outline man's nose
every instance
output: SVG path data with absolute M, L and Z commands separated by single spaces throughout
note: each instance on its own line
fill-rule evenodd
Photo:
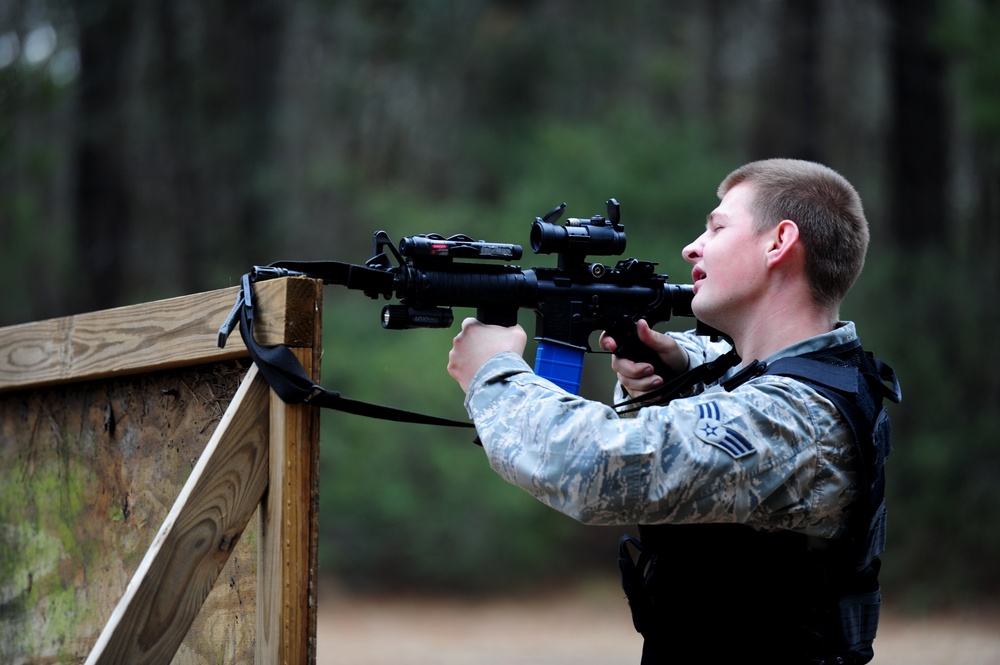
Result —
M 693 264 L 697 262 L 701 255 L 701 248 L 702 246 L 701 239 L 700 237 L 686 246 L 682 250 L 682 257 L 688 262 Z

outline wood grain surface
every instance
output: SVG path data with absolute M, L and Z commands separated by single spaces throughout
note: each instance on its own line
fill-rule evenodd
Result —
M 0 328 L 0 391 L 117 376 L 247 357 L 247 352 L 237 329 L 224 349 L 217 346 L 218 331 L 235 303 L 239 287 L 225 289 L 125 307 Z M 303 278 L 283 278 L 257 283 L 255 287 L 255 336 L 262 345 L 283 344 L 294 347 L 310 346 L 313 342 L 315 311 L 315 280 Z

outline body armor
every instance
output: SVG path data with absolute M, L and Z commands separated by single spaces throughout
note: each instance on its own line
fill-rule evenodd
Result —
M 811 386 L 835 405 L 853 433 L 860 489 L 844 536 L 834 540 L 815 538 L 791 531 L 764 532 L 739 524 L 639 525 L 639 538 L 622 537 L 619 562 L 636 629 L 644 636 L 643 665 L 677 662 L 677 653 L 697 653 L 696 662 L 758 662 L 819 665 L 867 663 L 871 660 L 881 601 L 878 574 L 885 541 L 884 465 L 890 450 L 890 423 L 882 400 L 900 401 L 899 385 L 891 368 L 868 353 L 856 341 L 809 354 L 778 359 L 770 364 L 754 363 L 721 384 L 724 389 L 733 390 L 747 381 L 766 374 L 788 376 Z

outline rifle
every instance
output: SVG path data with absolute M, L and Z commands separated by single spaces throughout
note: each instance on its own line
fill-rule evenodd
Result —
M 252 340 L 252 282 L 279 277 L 305 276 L 363 291 L 369 298 L 399 301 L 382 307 L 381 322 L 385 329 L 446 328 L 453 324 L 453 307 L 476 308 L 476 318 L 483 323 L 510 326 L 517 324 L 518 309 L 531 309 L 536 315 L 536 373 L 572 393 L 578 393 L 585 353 L 592 351 L 588 340 L 595 331 L 607 331 L 618 343 L 616 354 L 653 365 L 659 375 L 668 375 L 660 358 L 637 338 L 636 323 L 644 318 L 651 326 L 677 316 L 691 316 L 692 287 L 668 283 L 668 275 L 655 273 L 656 263 L 628 258 L 612 267 L 587 259 L 591 256 L 619 256 L 625 251 L 626 237 L 618 203 L 613 197 L 606 202 L 607 216 L 596 215 L 587 219 L 569 218 L 561 225 L 557 223 L 566 207 L 564 202 L 531 223 L 530 245 L 534 254 L 558 255 L 558 266 L 523 269 L 510 263 L 523 257 L 521 245 L 477 241 L 465 235 L 424 234 L 402 238 L 397 248 L 383 230 L 374 233 L 372 257 L 363 265 L 326 261 L 313 262 L 283 261 L 256 267 L 246 275 L 236 305 L 219 332 L 219 346 L 223 346 L 238 322 L 246 327 L 242 335 L 266 379 L 278 391 L 265 366 L 274 363 L 275 347 L 265 350 Z M 303 375 L 293 378 L 298 387 L 286 390 L 289 402 L 314 401 L 319 388 Z M 414 421 L 398 412 L 394 415 L 378 414 L 384 418 Z M 292 356 L 277 365 L 298 364 Z M 290 365 L 278 373 L 296 373 Z M 702 334 L 718 334 L 702 326 Z

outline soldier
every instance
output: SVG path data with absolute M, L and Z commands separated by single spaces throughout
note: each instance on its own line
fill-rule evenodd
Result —
M 858 194 L 841 175 L 822 165 L 796 160 L 777 159 L 752 162 L 731 173 L 719 186 L 720 205 L 708 215 L 705 231 L 681 253 L 692 266 L 693 312 L 699 320 L 721 331 L 729 341 L 715 343 L 691 333 L 660 334 L 639 321 L 639 335 L 677 376 L 730 354 L 738 364 L 709 385 L 694 385 L 686 396 L 642 407 L 631 417 L 621 417 L 609 406 L 568 394 L 533 373 L 521 357 L 527 340 L 523 328 L 488 326 L 467 318 L 450 352 L 448 370 L 467 394 L 466 405 L 494 470 L 548 505 L 586 524 L 639 525 L 639 538 L 623 537 L 619 562 L 636 629 L 644 636 L 642 664 L 677 662 L 677 654 L 690 654 L 688 662 L 860 663 L 871 661 L 880 600 L 877 577 L 884 540 L 883 464 L 889 449 L 889 426 L 882 399 L 900 400 L 893 370 L 862 350 L 853 323 L 840 320 L 840 304 L 862 270 L 868 243 L 867 223 Z M 611 364 L 618 377 L 617 395 L 643 399 L 675 376 L 654 375 L 652 366 L 614 356 Z M 600 346 L 613 352 L 616 342 L 604 334 Z

